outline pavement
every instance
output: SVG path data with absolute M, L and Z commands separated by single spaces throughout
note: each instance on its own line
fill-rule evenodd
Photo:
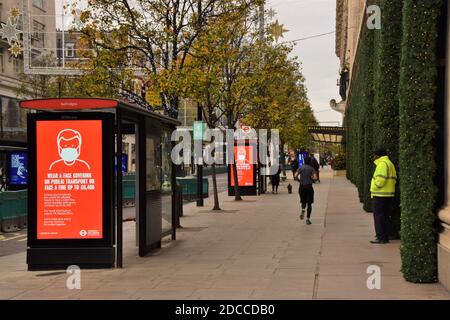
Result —
M 27 247 L 27 229 L 23 229 L 16 232 L 8 233 L 0 233 L 0 257 L 9 255 L 25 251 Z
M 334 177 L 329 169 L 321 172 L 322 183 L 315 185 L 315 201 L 311 227 L 300 221 L 297 189 L 298 184 L 290 180 L 281 183 L 279 194 L 270 193 L 257 197 L 244 197 L 244 201 L 236 202 L 224 192 L 220 194 L 221 212 L 211 211 L 213 197 L 206 199 L 204 208 L 197 208 L 193 202 L 184 206 L 183 228 L 178 230 L 176 241 L 164 240 L 161 249 L 144 258 L 138 257 L 135 242 L 135 221 L 125 222 L 124 269 L 81 270 L 81 290 L 69 290 L 66 286 L 68 275 L 64 272 L 27 272 L 24 252 L 0 257 L 0 299 L 237 299 L 449 299 L 450 295 L 440 284 L 412 284 L 405 281 L 400 272 L 399 241 L 379 246 L 368 244 L 374 235 L 372 215 L 363 212 L 359 203 L 356 190 L 344 177 Z M 368 290 L 368 267 L 380 270 L 380 289 Z M 294 194 L 287 194 L 287 183 L 294 185 Z

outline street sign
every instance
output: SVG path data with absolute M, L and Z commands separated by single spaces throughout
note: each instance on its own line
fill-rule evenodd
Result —
M 235 140 L 256 140 L 258 139 L 257 135 L 256 130 L 249 126 L 242 125 L 240 128 L 235 131 Z
M 193 136 L 194 140 L 203 140 L 204 135 L 206 130 L 206 123 L 205 123 L 202 121 L 195 121 L 193 127 Z

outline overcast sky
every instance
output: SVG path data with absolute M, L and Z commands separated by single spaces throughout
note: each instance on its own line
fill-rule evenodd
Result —
M 332 99 L 340 100 L 336 83 L 339 76 L 339 60 L 335 54 L 335 34 L 325 36 L 298 42 L 294 49 L 294 53 L 299 59 L 303 66 L 303 75 L 305 76 L 309 99 L 314 110 L 317 111 L 316 116 L 319 122 L 337 121 L 342 123 L 342 118 L 341 114 L 331 110 L 328 103 Z M 289 30 L 280 41 L 287 41 L 335 31 L 335 20 L 336 0 L 267 0 L 267 10 L 271 7 L 277 12 L 277 18 L 284 27 Z M 320 112 L 324 110 L 330 110 L 327 112 Z

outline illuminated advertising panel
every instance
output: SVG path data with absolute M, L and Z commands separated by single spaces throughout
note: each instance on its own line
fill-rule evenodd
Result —
M 103 235 L 102 218 L 103 207 L 102 183 L 103 179 L 102 156 L 102 120 L 37 120 L 36 125 L 37 209 L 37 239 L 102 239 Z
M 307 152 L 303 152 L 303 151 L 299 153 L 298 156 L 299 167 L 302 168 L 305 163 L 305 159 L 309 157 L 309 154 Z
M 235 146 L 234 151 L 237 172 L 238 178 L 238 187 L 250 187 L 254 186 L 254 166 L 255 162 L 253 158 L 253 146 L 247 146 Z M 234 187 L 234 173 L 232 168 L 230 172 L 231 173 L 230 180 L 231 186 Z
M 9 170 L 9 184 L 12 185 L 22 186 L 26 186 L 28 181 L 28 175 L 27 164 L 28 162 L 27 153 L 23 152 L 11 152 L 9 162 L 10 163 Z
M 127 167 L 128 159 L 128 155 L 124 153 L 122 153 L 122 174 L 124 175 L 128 172 Z M 114 164 L 115 173 L 117 173 L 117 153 L 115 156 L 115 166 Z

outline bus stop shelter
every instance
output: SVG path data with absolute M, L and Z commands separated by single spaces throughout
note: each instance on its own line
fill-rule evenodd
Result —
M 73 265 L 88 268 L 123 267 L 123 205 L 124 200 L 123 179 L 123 156 L 122 143 L 125 136 L 132 135 L 135 140 L 135 169 L 134 186 L 136 230 L 136 243 L 139 248 L 139 256 L 143 257 L 153 250 L 161 247 L 161 239 L 166 236 L 176 237 L 177 214 L 175 169 L 170 157 L 172 147 L 171 134 L 179 124 L 176 120 L 132 104 L 110 99 L 65 98 L 61 99 L 42 99 L 22 101 L 20 107 L 37 111 L 28 113 L 27 125 L 28 143 L 28 239 L 27 262 L 29 270 L 48 269 L 58 269 Z

